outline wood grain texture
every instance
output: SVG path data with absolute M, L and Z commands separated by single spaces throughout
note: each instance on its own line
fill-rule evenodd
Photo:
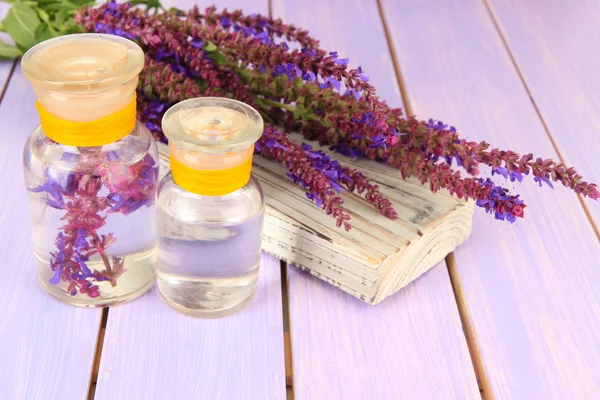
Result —
M 600 246 L 576 196 L 565 188 L 543 189 L 530 181 L 522 185 L 507 185 L 523 195 L 528 205 L 526 219 L 513 226 L 503 224 L 476 210 L 472 237 L 454 253 L 461 283 L 494 397 L 500 399 L 587 399 L 600 397 L 600 278 Z M 539 156 L 556 157 L 554 150 L 483 3 L 477 0 L 451 2 L 441 1 L 382 1 L 413 109 L 423 117 L 434 116 L 454 125 L 468 138 L 488 141 L 497 146 L 523 152 L 535 151 Z M 560 76 L 570 75 L 566 69 Z
M 490 0 L 489 4 L 534 100 L 544 121 L 562 156 L 569 165 L 575 166 L 586 179 L 600 184 L 600 58 L 597 53 L 600 46 L 600 2 L 593 0 L 574 1 L 566 0 L 537 0 L 529 1 L 507 0 Z M 586 205 L 593 216 L 596 226 L 600 228 L 600 202 L 586 201 Z
M 289 267 L 291 332 L 294 369 L 294 390 L 296 399 L 362 399 L 480 399 L 479 392 L 449 282 L 445 266 L 441 264 L 404 289 L 376 307 L 371 307 L 295 268 Z
M 132 303 L 110 309 L 96 391 L 96 400 L 109 399 L 223 399 L 285 399 L 286 386 L 280 274 L 280 261 L 271 256 L 264 255 L 262 260 L 258 291 L 252 302 L 247 308 L 232 316 L 213 320 L 198 319 L 185 316 L 168 307 L 160 298 L 156 288 Z
M 447 273 L 443 264 L 432 269 L 400 292 L 373 308 L 294 268 L 289 267 L 291 336 L 293 354 L 295 399 L 311 399 L 479 399 L 479 393 Z M 274 15 L 310 30 L 311 34 L 319 38 L 325 49 L 338 50 L 340 57 L 350 56 L 351 64 L 358 60 L 391 104 L 398 106 L 401 102 L 375 2 L 355 1 L 350 4 L 340 1 L 321 2 L 317 1 L 273 1 Z
M 35 107 L 35 97 L 29 84 L 21 74 L 17 66 L 0 105 L 0 118 L 3 130 L 0 151 L 0 192 L 0 225 L 3 229 L 0 244 L 0 258 L 2 262 L 2 278 L 0 282 L 0 377 L 0 399 L 86 399 L 91 375 L 101 312 L 97 309 L 83 309 L 67 306 L 53 299 L 42 290 L 37 280 L 36 267 L 30 236 L 30 228 L 22 166 L 22 149 L 29 133 L 39 123 Z M 10 64 L 3 61 L 0 65 L 0 77 L 6 77 Z

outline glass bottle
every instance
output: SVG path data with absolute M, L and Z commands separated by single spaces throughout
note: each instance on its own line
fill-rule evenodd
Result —
M 21 63 L 23 74 L 32 84 L 37 97 L 37 105 L 41 123 L 30 135 L 24 147 L 24 167 L 38 277 L 43 287 L 50 295 L 68 304 L 84 307 L 100 307 L 125 302 L 142 294 L 152 286 L 155 277 L 156 251 L 155 199 L 158 180 L 158 153 L 156 144 L 146 127 L 135 120 L 135 91 L 144 60 L 143 51 L 133 42 L 113 35 L 77 34 L 47 40 L 30 49 L 24 56 Z
M 162 128 L 169 141 L 172 170 L 160 182 L 158 197 L 158 251 L 157 278 L 159 290 L 164 300 L 173 308 L 187 315 L 206 318 L 222 317 L 238 311 L 250 302 L 256 290 L 260 262 L 262 230 L 265 204 L 262 189 L 251 173 L 254 144 L 262 134 L 263 122 L 258 112 L 246 104 L 226 98 L 199 98 L 183 101 L 170 108 L 163 117 Z

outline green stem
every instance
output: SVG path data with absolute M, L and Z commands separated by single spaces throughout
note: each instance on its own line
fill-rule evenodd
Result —
M 286 104 L 269 99 L 265 98 L 259 98 L 261 103 L 262 102 L 268 104 L 272 106 L 278 107 L 292 112 L 296 111 L 296 107 L 291 105 Z

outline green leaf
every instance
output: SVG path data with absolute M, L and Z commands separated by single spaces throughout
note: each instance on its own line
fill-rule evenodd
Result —
M 204 50 L 207 52 L 215 52 L 213 51 L 217 50 L 217 46 L 213 43 L 209 41 L 209 43 L 208 41 L 204 47 Z
M 36 29 L 35 34 L 35 38 L 38 43 L 48 39 L 52 38 L 53 36 L 49 28 L 48 24 L 44 23 L 41 23 Z
M 19 47 L 25 50 L 37 44 L 35 33 L 37 28 L 41 22 L 35 10 L 19 0 L 15 0 L 12 6 L 8 11 L 6 17 L 2 20 L 2 24 L 7 33 L 10 35 L 17 45 Z
M 61 10 L 64 10 L 68 12 L 70 11 L 74 11 L 79 10 L 80 6 L 71 2 L 66 0 L 62 0 L 61 2 L 55 2 L 48 5 L 43 8 L 47 11 L 53 12 L 57 12 Z
M 64 25 L 68 15 L 67 14 L 67 10 L 60 10 L 56 13 L 55 18 L 55 25 L 58 29 L 62 29 Z
M 54 3 L 60 3 L 61 0 L 37 0 L 38 9 L 39 8 L 45 9 L 46 5 Z
M 162 5 L 159 0 L 132 0 L 131 2 L 132 6 L 140 5 L 144 5 L 149 11 L 163 9 L 165 8 Z
M 219 52 L 212 52 L 208 54 L 208 57 L 212 59 L 215 63 L 220 64 L 225 64 L 227 61 L 227 57 L 223 54 Z
M 47 24 L 50 24 L 50 19 L 48 13 L 42 9 L 38 8 L 36 10 L 41 20 Z
M 183 14 L 184 12 L 184 11 L 178 8 L 174 7 L 170 7 L 168 10 L 168 12 L 172 12 L 178 14 Z
M 77 5 L 78 6 L 82 6 L 92 4 L 96 3 L 95 2 L 94 0 L 70 0 L 72 3 Z
M 12 46 L 0 41 L 0 59 L 13 59 L 18 57 L 22 55 L 23 53 L 21 50 L 14 46 Z

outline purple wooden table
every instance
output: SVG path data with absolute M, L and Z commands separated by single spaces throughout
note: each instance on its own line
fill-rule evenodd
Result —
M 5 82 L 0 108 L 3 134 L 0 150 L 0 257 L 3 261 L 0 283 L 0 399 L 389 399 L 600 399 L 600 204 L 586 201 L 561 187 L 552 192 L 528 185 L 516 188 L 532 206 L 523 222 L 508 227 L 476 212 L 472 238 L 448 258 L 404 290 L 373 308 L 310 276 L 264 255 L 259 292 L 248 309 L 223 320 L 196 320 L 175 313 L 160 301 L 155 290 L 130 304 L 103 310 L 86 310 L 67 307 L 45 295 L 36 282 L 21 167 L 21 150 L 28 132 L 38 123 L 32 90 L 14 63 L 0 63 L 0 80 Z M 558 158 L 578 166 L 585 177 L 600 183 L 600 2 L 589 0 L 436 0 L 306 0 L 226 0 L 218 5 L 276 16 L 310 30 L 327 49 L 335 50 L 368 71 L 381 96 L 393 105 L 424 117 L 433 116 L 456 125 L 466 136 L 523 152 L 533 149 L 541 156 Z M 166 6 L 190 7 L 193 0 L 170 0 Z

